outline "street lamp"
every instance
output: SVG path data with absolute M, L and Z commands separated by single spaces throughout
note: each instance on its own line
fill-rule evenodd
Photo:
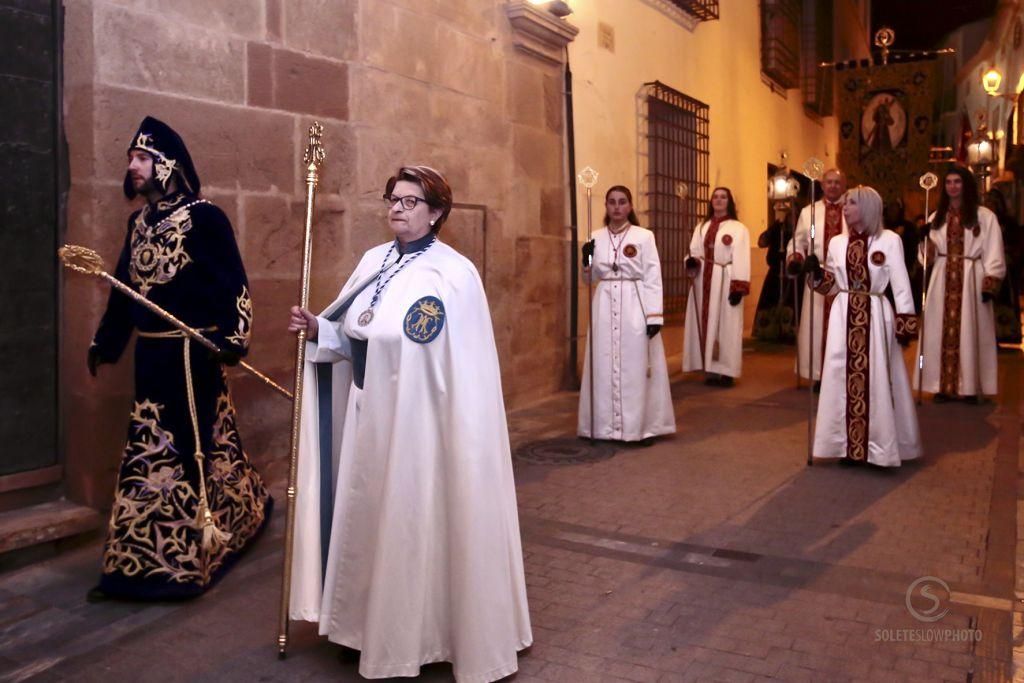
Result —
M 982 181 L 983 188 L 987 191 L 987 183 L 991 167 L 998 164 L 998 152 L 993 137 L 983 121 L 979 126 L 977 132 L 968 144 L 967 149 L 967 163 L 979 176 Z
M 795 179 L 790 177 L 788 169 L 785 165 L 785 158 L 783 155 L 783 162 L 775 173 L 768 181 L 768 197 L 775 205 L 776 210 L 784 210 L 784 204 L 796 197 L 799 191 L 799 184 Z
M 999 90 L 1003 77 L 1002 73 L 995 67 L 990 67 L 982 76 L 982 86 L 986 93 L 991 96 L 1000 96 Z

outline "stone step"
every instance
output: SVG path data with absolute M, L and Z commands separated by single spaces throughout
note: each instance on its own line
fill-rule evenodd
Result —
M 94 509 L 62 499 L 6 512 L 0 514 L 0 554 L 73 536 L 98 529 L 104 522 L 102 515 Z

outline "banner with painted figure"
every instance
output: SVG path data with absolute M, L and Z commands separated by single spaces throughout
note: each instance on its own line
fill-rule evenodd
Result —
M 928 169 L 929 152 L 932 142 L 932 124 L 939 90 L 937 60 L 922 60 L 848 69 L 837 72 L 840 133 L 839 165 L 847 174 L 850 186 L 862 184 L 876 188 L 887 203 L 901 198 L 909 199 L 919 189 L 918 177 Z

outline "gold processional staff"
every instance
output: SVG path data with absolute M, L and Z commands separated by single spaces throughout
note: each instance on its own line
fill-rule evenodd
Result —
M 278 655 L 282 660 L 286 657 L 288 641 L 290 591 L 294 534 L 299 436 L 305 355 L 306 333 L 304 328 L 297 335 L 289 466 L 289 475 L 287 491 L 287 511 L 278 638 Z M 316 192 L 319 180 L 319 169 L 325 158 L 325 151 L 321 143 L 324 128 L 320 122 L 314 122 L 309 129 L 308 142 L 303 159 L 306 169 L 306 201 L 300 298 L 300 307 L 308 310 L 311 258 L 311 234 Z
M 107 281 L 116 289 L 163 319 L 211 351 L 219 353 L 221 349 L 201 333 L 137 292 L 104 270 L 103 260 L 94 250 L 78 245 L 64 245 L 58 251 L 58 255 L 64 266 L 74 271 L 94 276 Z M 285 397 L 291 399 L 292 394 L 261 372 L 244 361 L 240 361 L 239 366 Z

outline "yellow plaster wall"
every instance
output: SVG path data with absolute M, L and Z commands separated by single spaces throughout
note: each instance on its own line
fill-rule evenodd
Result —
M 594 197 L 601 197 L 608 186 L 621 182 L 639 189 L 637 146 L 638 111 L 637 94 L 644 83 L 657 80 L 710 106 L 710 144 L 709 179 L 712 185 L 726 185 L 733 190 L 741 219 L 752 232 L 752 293 L 745 305 L 748 334 L 766 268 L 764 251 L 756 248 L 756 239 L 767 223 L 766 164 L 778 163 L 780 149 L 789 153 L 789 165 L 798 168 L 812 155 L 832 166 L 837 149 L 837 124 L 834 117 L 816 120 L 805 114 L 799 89 L 777 94 L 762 80 L 760 58 L 760 16 L 756 0 L 721 0 L 719 20 L 700 23 L 691 31 L 641 0 L 573 0 L 570 21 L 581 30 L 569 49 L 574 86 L 574 113 L 577 167 L 592 166 L 601 173 Z M 598 22 L 612 25 L 615 35 L 614 53 L 598 47 Z M 595 222 L 603 215 L 601 206 L 595 205 Z M 585 206 L 581 205 L 581 221 L 585 220 Z

